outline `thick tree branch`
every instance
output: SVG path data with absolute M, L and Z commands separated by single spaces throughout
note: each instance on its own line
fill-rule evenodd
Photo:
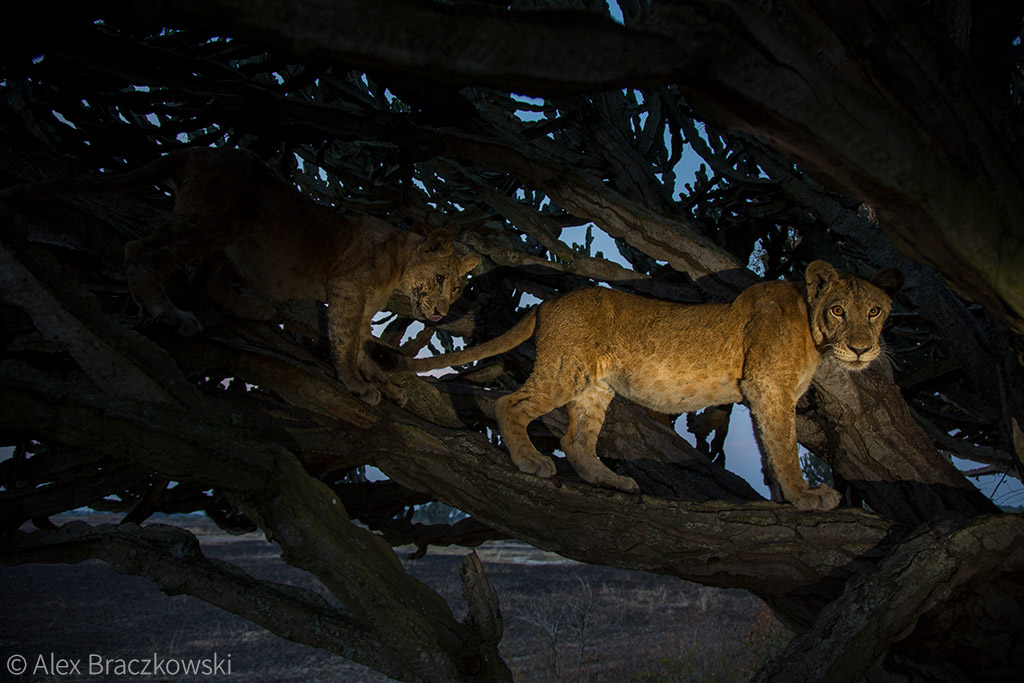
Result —
M 405 448 L 382 448 L 375 463 L 393 479 L 412 489 L 435 491 L 447 503 L 472 514 L 474 518 L 537 546 L 577 560 L 671 574 L 706 584 L 747 588 L 766 599 L 778 613 L 795 624 L 807 624 L 823 600 L 864 562 L 881 553 L 893 528 L 888 521 L 859 511 L 845 510 L 806 516 L 789 506 L 770 503 L 679 503 L 656 498 L 643 499 L 582 484 L 539 479 L 516 471 L 505 454 L 493 449 L 480 435 L 458 431 L 427 429 L 413 421 L 396 419 L 394 429 Z M 534 507 L 544 509 L 544 514 L 529 514 Z
M 89 13 L 155 27 L 168 21 L 223 31 L 283 50 L 304 61 L 350 64 L 377 71 L 400 71 L 403 75 L 460 86 L 484 83 L 499 85 L 507 90 L 558 93 L 588 91 L 665 81 L 676 69 L 667 57 L 675 53 L 671 40 L 657 35 L 628 30 L 598 12 L 558 9 L 509 11 L 482 3 L 461 3 L 457 6 L 411 0 L 379 0 L 374 2 L 318 0 L 304 3 L 300 11 L 290 3 L 271 0 L 255 3 L 230 0 L 207 2 L 154 2 L 143 9 L 136 4 L 116 1 L 91 8 Z
M 75 563 L 94 558 L 102 560 L 119 573 L 137 575 L 153 581 L 168 595 L 190 595 L 245 618 L 287 639 L 322 648 L 370 666 L 393 677 L 401 677 L 403 672 L 377 643 L 374 634 L 352 617 L 331 606 L 318 593 L 293 586 L 255 579 L 229 563 L 206 557 L 193 534 L 177 527 L 165 525 L 138 526 L 131 524 L 90 526 L 82 522 L 71 522 L 54 531 L 16 532 L 5 544 L 1 562 L 6 565 L 29 563 Z
M 796 3 L 776 3 L 770 8 L 725 0 L 658 4 L 649 16 L 625 29 L 594 13 L 575 11 L 512 11 L 480 5 L 437 5 L 398 0 L 384 2 L 304 3 L 302 12 L 286 11 L 284 4 L 207 1 L 147 4 L 146 11 L 114 1 L 97 10 L 102 15 L 146 22 L 181 21 L 278 46 L 298 58 L 355 64 L 458 84 L 482 83 L 531 93 L 593 91 L 611 87 L 679 83 L 691 104 L 723 126 L 760 135 L 820 178 L 877 207 L 886 227 L 908 254 L 934 266 L 964 291 L 1001 311 L 1018 334 L 1024 333 L 1024 296 L 1018 275 L 1024 262 L 1024 199 L 1019 191 L 1023 177 L 1021 140 L 993 121 L 990 83 L 984 66 L 957 68 L 951 38 L 922 6 L 894 5 L 880 1 L 862 7 L 839 1 L 824 3 L 811 12 Z M 550 182 L 546 189 L 569 203 L 578 198 Z M 983 36 L 972 35 L 972 45 L 986 44 Z M 959 141 L 964 130 L 972 136 L 966 146 Z M 966 225 L 974 238 L 964 240 Z
M 981 494 L 949 461 L 938 454 L 931 441 L 913 419 L 900 393 L 888 373 L 872 368 L 859 373 L 850 373 L 831 363 L 823 363 L 815 377 L 816 402 L 822 418 L 817 425 L 827 433 L 828 445 L 824 450 L 837 474 L 856 489 L 874 510 L 912 526 L 949 512 L 972 514 L 996 512 L 996 506 Z M 847 425 L 841 431 L 831 426 L 838 424 Z
M 8 531 L 19 528 L 25 521 L 47 517 L 67 510 L 90 505 L 110 492 L 123 490 L 143 483 L 148 479 L 147 473 L 134 467 L 123 465 L 114 465 L 87 473 L 81 473 L 72 480 L 48 484 L 40 489 L 32 487 L 19 490 L 6 490 L 0 493 L 0 530 Z
M 961 623 L 985 621 L 986 638 L 972 642 L 969 628 L 951 634 L 951 640 L 986 652 L 985 657 L 1011 678 L 1020 671 L 1014 661 L 1019 654 L 1019 611 L 982 608 L 986 586 L 1024 571 L 1024 520 L 1014 514 L 935 523 L 898 546 L 884 561 L 851 584 L 838 599 L 824 610 L 811 629 L 794 639 L 779 658 L 760 672 L 756 682 L 803 683 L 814 681 L 839 683 L 861 681 L 894 650 L 893 646 L 954 601 L 969 607 Z M 971 663 L 949 642 L 933 644 L 953 656 L 941 656 L 940 661 L 952 658 L 954 669 L 949 665 L 933 667 L 931 675 L 941 671 L 944 680 L 967 679 L 973 675 Z

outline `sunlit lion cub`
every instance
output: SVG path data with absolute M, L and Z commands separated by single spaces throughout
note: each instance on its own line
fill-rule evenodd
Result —
M 639 490 L 633 479 L 615 474 L 597 459 L 596 443 L 608 404 L 617 392 L 638 403 L 664 413 L 690 412 L 711 405 L 744 401 L 750 408 L 766 474 L 778 482 L 786 499 L 801 510 L 827 510 L 838 506 L 840 494 L 824 485 L 810 488 L 800 474 L 795 425 L 795 404 L 808 387 L 824 352 L 852 370 L 862 369 L 881 354 L 879 334 L 904 277 L 895 269 L 882 270 L 869 280 L 836 271 L 830 264 L 817 260 L 807 267 L 805 284 L 778 281 L 755 284 L 728 304 L 685 305 L 649 299 L 603 288 L 582 289 L 539 305 L 501 337 L 468 349 L 431 358 L 401 360 L 402 368 L 417 371 L 462 364 L 504 352 L 535 336 L 536 362 L 531 376 L 520 389 L 498 400 L 496 410 L 500 431 L 514 462 L 523 471 L 550 478 L 555 471 L 553 462 L 533 448 L 526 427 L 535 418 L 568 403 L 569 425 L 561 444 L 570 462 L 586 482 L 630 492 Z

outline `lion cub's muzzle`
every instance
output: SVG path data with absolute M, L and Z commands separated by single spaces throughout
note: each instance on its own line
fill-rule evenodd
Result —
M 416 308 L 420 318 L 433 322 L 439 322 L 447 313 L 447 307 L 435 304 L 435 303 L 421 300 L 417 302 Z
M 835 358 L 850 368 L 858 370 L 863 369 L 880 356 L 882 347 L 877 343 L 865 343 L 852 340 L 844 344 L 834 344 L 832 350 Z

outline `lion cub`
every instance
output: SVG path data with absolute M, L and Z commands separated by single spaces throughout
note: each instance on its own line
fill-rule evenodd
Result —
M 809 488 L 799 466 L 794 407 L 808 387 L 824 352 L 852 370 L 862 369 L 881 355 L 880 332 L 904 276 L 897 270 L 885 269 L 869 280 L 839 272 L 826 262 L 816 260 L 807 267 L 805 284 L 778 281 L 755 284 L 730 303 L 686 305 L 649 299 L 603 288 L 580 289 L 536 307 L 505 334 L 472 348 L 431 358 L 399 360 L 403 369 L 421 371 L 461 364 L 502 353 L 533 337 L 537 340 L 534 371 L 520 389 L 497 400 L 496 410 L 500 431 L 514 462 L 523 471 L 550 478 L 555 472 L 554 463 L 535 449 L 526 431 L 531 420 L 568 403 L 568 430 L 560 442 L 570 462 L 585 481 L 627 492 L 639 491 L 635 480 L 611 472 L 596 456 L 596 442 L 610 401 L 616 393 L 665 414 L 687 412 L 713 405 L 742 401 L 749 405 L 766 475 L 778 482 L 786 499 L 801 510 L 830 510 L 840 503 L 840 494 L 825 485 Z
M 170 180 L 176 192 L 173 210 L 149 236 L 125 244 L 126 272 L 132 296 L 145 314 L 184 335 L 195 335 L 203 328 L 195 316 L 176 307 L 165 292 L 164 279 L 176 269 L 203 257 L 203 284 L 212 299 L 231 312 L 245 318 L 272 319 L 276 310 L 268 302 L 240 295 L 230 288 L 230 269 L 239 273 L 250 286 L 273 300 L 304 298 L 327 302 L 328 333 L 338 378 L 359 398 L 372 406 L 380 402 L 381 392 L 401 404 L 406 397 L 363 352 L 363 344 L 370 336 L 370 319 L 397 291 L 410 297 L 416 316 L 432 321 L 440 320 L 461 292 L 459 280 L 477 265 L 478 257 L 454 253 L 452 232 L 440 229 L 424 237 L 370 217 L 343 216 L 311 200 L 270 169 L 252 152 L 236 149 L 197 148 L 173 152 L 133 172 L 100 177 L 24 184 L 2 191 L 7 201 L 34 200 L 51 196 L 126 191 Z

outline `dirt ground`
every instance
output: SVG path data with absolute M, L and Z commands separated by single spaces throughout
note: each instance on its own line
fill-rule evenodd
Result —
M 505 626 L 502 653 L 518 681 L 533 683 L 581 681 L 745 681 L 788 637 L 760 600 L 745 592 L 707 588 L 673 578 L 626 570 L 575 563 L 517 542 L 488 543 L 478 549 L 488 577 L 499 595 Z M 157 658 L 167 676 L 144 676 L 143 680 L 341 681 L 356 683 L 389 680 L 379 674 L 324 651 L 281 639 L 245 620 L 189 596 L 167 597 L 144 578 L 118 575 L 98 560 L 76 565 L 27 565 L 0 569 L 0 680 L 36 681 L 137 680 L 140 676 L 88 675 L 91 662 L 119 660 Z M 204 518 L 188 517 L 186 525 L 199 535 L 206 555 L 232 562 L 258 578 L 315 588 L 316 579 L 281 562 L 277 547 L 256 533 L 236 537 L 223 534 Z M 457 570 L 466 549 L 431 549 L 424 558 L 408 561 L 409 548 L 396 550 L 409 572 L 445 597 L 460 620 L 465 614 Z M 174 659 L 206 662 L 205 675 L 173 675 Z M 20 662 L 28 671 L 20 677 L 9 674 Z M 93 524 L 117 520 L 91 515 Z M 81 675 L 72 672 L 76 661 Z

